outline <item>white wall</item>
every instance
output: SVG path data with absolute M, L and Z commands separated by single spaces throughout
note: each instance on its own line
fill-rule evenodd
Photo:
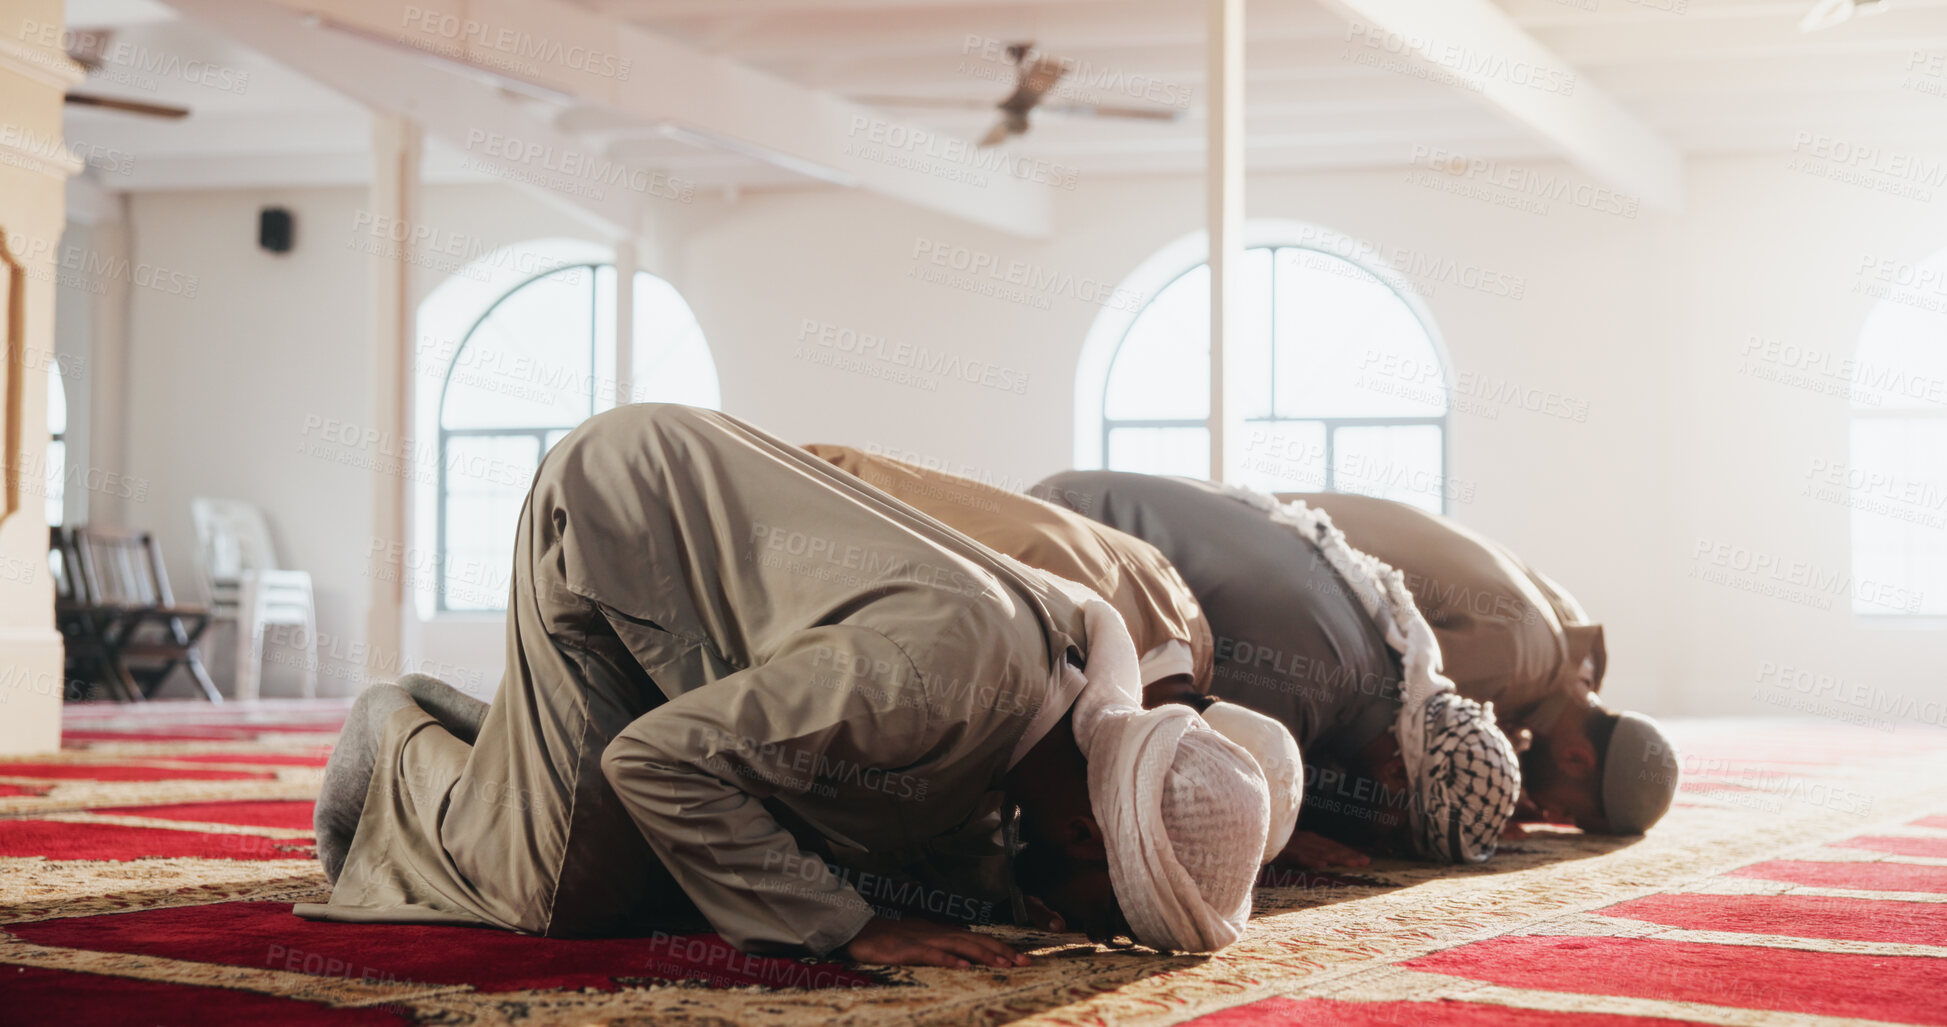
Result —
M 1670 647 L 1664 671 L 1672 702 L 1699 711 L 1778 710 L 1763 700 L 1804 699 L 1807 687 L 1824 710 L 1879 722 L 1900 717 L 1947 724 L 1947 623 L 1853 616 L 1849 595 L 1793 584 L 1794 563 L 1813 576 L 1848 571 L 1849 510 L 1819 495 L 1812 467 L 1848 462 L 1848 398 L 1755 376 L 1751 371 L 1796 370 L 1780 351 L 1747 353 L 1753 336 L 1848 357 L 1875 298 L 1859 290 L 1876 280 L 1860 271 L 1866 260 L 1916 264 L 1947 245 L 1947 210 L 1936 186 L 1926 201 L 1826 179 L 1789 167 L 1783 155 L 1711 162 L 1694 169 L 1679 259 L 1667 275 L 1673 309 L 1667 369 L 1671 501 L 1658 504 L 1667 510 L 1669 550 L 1659 562 L 1670 602 Z M 1779 572 L 1741 573 L 1738 551 L 1777 562 Z M 1939 453 L 1934 485 L 1947 481 L 1947 453 Z M 1783 597 L 1741 590 L 1752 585 L 1778 587 Z M 1947 345 L 1947 316 L 1940 317 L 1936 345 Z M 1695 572 L 1708 570 L 1735 583 L 1701 580 Z M 1821 386 L 1844 387 L 1843 379 L 1821 378 Z M 1943 294 L 1927 289 L 1921 299 L 1937 303 Z M 1730 547 L 1727 568 L 1720 563 L 1719 546 Z
M 1456 406 L 1450 472 L 1467 491 L 1450 513 L 1512 546 L 1569 587 L 1609 626 L 1612 699 L 1658 712 L 1781 712 L 1752 698 L 1760 666 L 1802 666 L 1936 701 L 1947 700 L 1947 634 L 1937 625 L 1895 631 L 1858 625 L 1843 600 L 1822 611 L 1687 578 L 1698 539 L 1718 539 L 1843 569 L 1848 539 L 1844 508 L 1799 497 L 1810 460 L 1846 455 L 1844 403 L 1739 373 L 1740 346 L 1754 332 L 1849 348 L 1868 304 L 1849 292 L 1863 252 L 1919 258 L 1947 243 L 1947 221 L 1932 203 L 1896 198 L 1787 169 L 1781 156 L 1692 161 L 1686 213 L 1619 216 L 1555 197 L 1543 212 L 1511 206 L 1516 194 L 1473 179 L 1413 169 L 1253 178 L 1248 214 L 1310 221 L 1364 239 L 1405 264 L 1444 336 L 1456 368 L 1491 386 L 1554 394 L 1587 413 L 1582 419 L 1547 416 L 1489 396 Z M 1202 188 L 1196 179 L 1086 180 L 1057 198 L 1053 239 L 1019 240 L 853 191 L 750 192 L 733 204 L 709 196 L 663 219 L 644 265 L 675 281 L 695 310 L 716 352 L 726 409 L 792 439 L 886 446 L 1018 488 L 1070 462 L 1075 360 L 1099 306 L 1078 293 L 1104 293 L 1157 248 L 1201 225 Z M 299 215 L 299 252 L 277 260 L 254 250 L 255 193 L 142 196 L 132 209 L 137 252 L 201 271 L 206 284 L 194 303 L 136 291 L 130 453 L 155 488 L 150 505 L 178 562 L 188 558 L 187 496 L 224 489 L 266 504 L 291 562 L 312 570 L 329 596 L 327 634 L 354 635 L 362 624 L 370 497 L 365 471 L 297 453 L 309 416 L 360 422 L 367 407 L 365 256 L 350 249 L 356 191 L 282 194 Z M 581 231 L 549 208 L 500 187 L 428 189 L 428 221 L 494 243 Z M 894 370 L 870 357 L 847 369 L 813 361 L 826 327 L 994 365 L 1001 388 L 945 377 L 899 382 L 855 369 Z M 1030 277 L 1069 276 L 1078 286 L 996 297 L 924 279 L 929 252 L 959 252 Z M 491 622 L 421 632 L 422 656 L 472 671 L 467 687 L 489 689 L 499 670 L 500 628 Z M 1518 300 L 1410 270 L 1448 267 L 1521 284 Z
M 129 207 L 132 262 L 168 286 L 130 289 L 126 469 L 141 491 L 124 503 L 126 522 L 159 531 L 175 591 L 186 601 L 199 597 L 190 501 L 199 496 L 248 499 L 265 509 L 282 562 L 312 572 L 320 621 L 321 657 L 345 659 L 362 626 L 367 606 L 365 567 L 373 481 L 359 461 L 371 453 L 321 439 L 324 423 L 369 424 L 369 275 L 364 258 L 347 247 L 348 229 L 363 199 L 359 190 L 279 191 L 138 194 Z M 271 254 L 257 247 L 257 211 L 268 204 L 289 207 L 296 216 L 298 246 L 289 254 Z M 266 693 L 276 695 L 279 670 L 266 674 Z
M 373 261 L 394 259 L 386 226 L 370 217 L 361 188 L 142 193 L 129 204 L 131 267 L 149 270 L 129 276 L 161 284 L 130 289 L 126 473 L 135 492 L 122 500 L 122 521 L 159 530 L 176 592 L 186 601 L 200 598 L 189 504 L 194 496 L 243 497 L 264 508 L 283 563 L 312 573 L 317 597 L 323 694 L 352 694 L 367 680 L 389 678 L 420 663 L 366 650 L 363 639 L 374 547 L 388 543 L 372 533 L 373 475 L 407 473 L 423 446 L 409 436 L 372 438 L 369 294 Z M 538 235 L 581 233 L 549 206 L 515 190 L 486 186 L 445 186 L 426 189 L 424 222 L 440 246 L 468 254 Z M 491 623 L 453 639 L 432 635 L 443 669 L 476 691 L 490 691 L 498 676 L 500 629 Z M 288 254 L 270 254 L 256 246 L 258 211 L 265 206 L 284 206 L 295 214 L 297 246 Z M 280 694 L 295 686 L 297 655 L 273 633 L 265 694 Z M 415 284 L 420 296 L 465 258 L 428 255 Z M 206 650 L 222 679 L 233 635 L 215 632 Z

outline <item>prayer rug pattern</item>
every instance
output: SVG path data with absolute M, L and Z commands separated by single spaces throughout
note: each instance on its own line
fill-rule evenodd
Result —
M 1293 1024 L 1646 1027 L 1664 1024 L 1947 1024 L 1947 734 L 1903 727 L 1893 733 L 1810 721 L 1700 721 L 1672 723 L 1689 780 L 1670 816 L 1644 839 L 1604 839 L 1547 829 L 1508 843 L 1488 865 L 1455 869 L 1386 861 L 1352 872 L 1266 871 L 1245 939 L 1213 958 L 1124 952 L 1008 928 L 995 932 L 1038 953 L 1034 966 L 1013 971 L 870 968 L 834 961 L 747 956 L 694 929 L 634 939 L 562 941 L 443 926 L 315 924 L 290 916 L 289 904 L 324 896 L 310 843 L 309 809 L 344 703 L 273 701 L 214 709 L 199 703 L 70 707 L 63 752 L 0 762 L 0 1005 L 10 1022 L 211 1024 L 972 1023 L 1272 1025 Z

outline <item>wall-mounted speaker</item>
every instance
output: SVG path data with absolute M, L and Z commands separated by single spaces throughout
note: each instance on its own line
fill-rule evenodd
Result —
M 288 209 L 280 207 L 267 207 L 260 210 L 259 243 L 262 248 L 273 253 L 285 253 L 290 251 L 294 244 L 294 217 Z

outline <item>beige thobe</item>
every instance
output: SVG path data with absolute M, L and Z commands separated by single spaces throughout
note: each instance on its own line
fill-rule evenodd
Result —
M 1578 690 L 1583 658 L 1593 657 L 1598 688 L 1606 656 L 1601 629 L 1561 587 L 1530 569 L 1506 548 L 1443 517 L 1394 501 L 1342 493 L 1281 494 L 1280 499 L 1298 499 L 1327 513 L 1352 546 L 1398 568 L 1439 640 L 1444 672 L 1467 698 L 1494 702 L 1499 720 L 1512 727 L 1545 728 Z
M 1153 544 L 1030 495 L 1001 490 L 971 479 L 842 446 L 814 444 L 805 449 L 989 547 L 1026 564 L 1082 584 L 1101 596 L 1122 616 L 1143 659 L 1144 684 L 1179 673 L 1188 674 L 1199 691 L 1209 691 L 1213 658 L 1211 629 L 1196 598 L 1175 567 Z
M 328 905 L 300 907 L 299 914 L 328 919 L 483 924 L 541 935 L 631 932 L 689 899 L 731 943 L 746 950 L 835 950 L 858 932 L 888 888 L 947 915 L 996 898 L 993 877 L 972 873 L 993 850 L 1003 774 L 1073 701 L 1055 685 L 1059 662 L 1086 660 L 1081 608 L 1041 574 L 996 554 L 801 450 L 721 414 L 677 406 L 635 405 L 594 416 L 546 455 L 518 523 L 505 674 L 477 741 L 469 747 L 416 709 L 393 714 L 350 855 Z

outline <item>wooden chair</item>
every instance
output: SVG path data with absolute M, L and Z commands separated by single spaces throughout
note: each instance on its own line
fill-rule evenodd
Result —
M 95 636 L 95 622 L 86 599 L 86 587 L 81 579 L 79 558 L 71 530 L 60 526 L 50 528 L 49 562 L 56 589 L 56 625 L 64 640 L 64 672 L 66 683 L 66 699 L 86 699 L 95 687 L 116 688 L 108 684 L 112 676 L 100 659 L 102 648 Z
M 175 604 L 157 542 L 150 532 L 78 527 L 68 531 L 56 529 L 54 550 L 60 554 L 61 572 L 57 577 L 57 614 L 70 645 L 81 650 L 71 662 L 90 679 L 119 690 L 126 701 L 143 701 L 153 696 L 176 669 L 185 669 L 211 703 L 223 702 L 202 661 L 197 642 L 211 620 L 206 608 Z

